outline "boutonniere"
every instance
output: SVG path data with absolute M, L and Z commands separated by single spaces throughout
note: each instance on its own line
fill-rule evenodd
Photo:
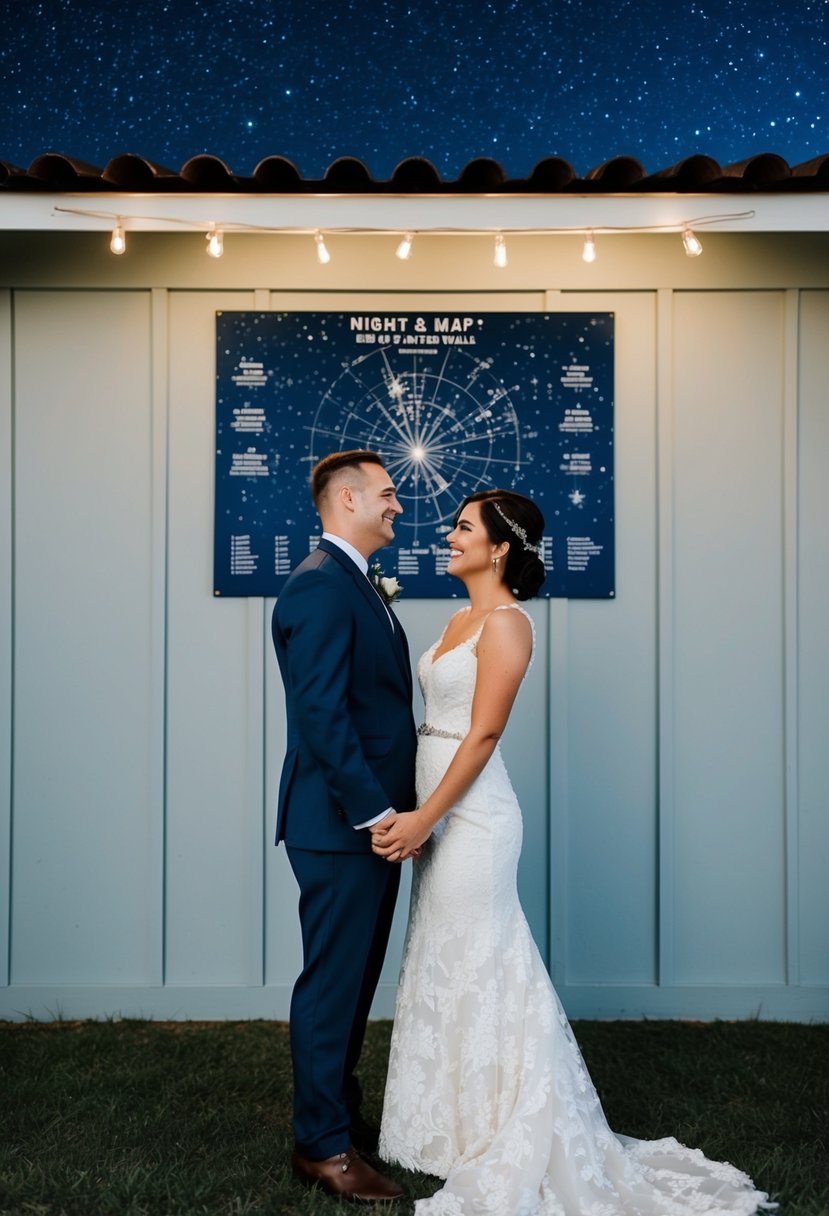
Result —
M 392 604 L 401 596 L 403 588 L 397 578 L 384 576 L 379 561 L 375 560 L 371 565 L 369 571 L 369 577 L 372 584 L 387 606 Z

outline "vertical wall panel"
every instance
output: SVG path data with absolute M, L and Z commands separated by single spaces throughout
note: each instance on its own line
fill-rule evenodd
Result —
M 263 600 L 215 599 L 212 592 L 213 474 L 215 439 L 215 310 L 252 308 L 252 294 L 192 294 L 170 298 L 168 601 L 168 670 L 166 914 L 166 982 L 174 986 L 260 984 L 262 975 L 262 877 L 261 848 L 263 715 Z
M 829 292 L 806 292 L 801 294 L 799 458 L 800 466 L 799 528 L 799 776 L 799 850 L 797 860 L 799 895 L 800 980 L 801 984 L 829 984 L 829 747 L 829 654 L 826 623 L 829 606 L 829 421 Z
M 675 968 L 677 983 L 771 984 L 784 982 L 784 872 L 782 606 L 782 479 L 783 303 L 780 293 L 677 295 L 675 302 L 674 395 L 674 564 L 674 642 Z
M 655 978 L 656 838 L 656 733 L 655 378 L 655 300 L 653 294 L 608 296 L 599 293 L 587 297 L 564 294 L 556 306 L 616 313 L 615 499 L 616 517 L 616 596 L 611 602 L 570 600 L 567 608 L 569 653 L 567 667 L 568 757 L 566 983 L 653 983 Z M 585 506 L 585 531 L 590 534 L 589 501 Z
M 161 892 L 157 861 L 161 816 L 149 784 L 154 752 L 161 743 L 160 708 L 151 702 L 151 527 L 152 441 L 150 387 L 150 313 L 148 293 L 22 293 L 16 297 L 16 388 L 14 852 L 11 979 L 17 984 L 149 983 L 157 976 L 160 941 L 157 931 Z
M 11 861 L 12 798 L 12 646 L 13 594 L 11 577 L 4 577 L 0 582 L 0 986 L 8 984 L 8 962 Z M 12 324 L 11 292 L 0 290 L 0 569 L 11 573 L 13 568 L 12 503 L 13 477 L 12 446 Z

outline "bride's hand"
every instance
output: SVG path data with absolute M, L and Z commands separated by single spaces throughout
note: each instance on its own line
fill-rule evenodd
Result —
M 422 816 L 417 810 L 407 813 L 394 815 L 381 822 L 372 832 L 372 850 L 376 855 L 393 862 L 400 862 L 420 855 L 421 847 L 431 834 L 431 828 L 424 825 Z

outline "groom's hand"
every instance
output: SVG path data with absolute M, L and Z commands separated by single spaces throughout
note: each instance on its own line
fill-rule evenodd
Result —
M 396 811 L 392 810 L 383 819 L 369 828 L 372 838 L 372 851 L 376 854 L 380 855 L 380 846 L 384 844 L 384 837 L 399 817 Z M 399 862 L 408 859 L 402 855 L 396 856 L 386 856 L 385 860 Z M 417 856 L 420 856 L 420 849 L 417 849 Z
M 378 834 L 386 831 L 398 818 L 398 813 L 392 808 L 383 818 L 369 827 L 369 831 L 373 837 Z
M 369 830 L 372 836 L 372 849 L 376 854 L 385 856 L 386 860 L 398 863 L 409 859 L 417 860 L 422 852 L 422 847 L 419 846 L 406 853 L 402 853 L 399 849 L 394 851 L 395 855 L 387 853 L 381 853 L 381 847 L 387 843 L 384 839 L 385 835 L 401 817 L 393 809 L 385 818 L 376 824 L 371 826 Z
M 372 836 L 372 849 L 375 854 L 392 862 L 401 862 L 405 860 L 418 858 L 422 851 L 422 845 L 431 833 L 429 828 L 424 830 L 421 819 L 416 810 L 402 815 L 394 812 L 370 829 Z

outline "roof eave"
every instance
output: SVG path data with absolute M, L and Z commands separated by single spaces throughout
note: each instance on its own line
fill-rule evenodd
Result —
M 544 232 L 681 229 L 689 223 L 722 231 L 759 232 L 829 231 L 829 199 L 825 193 L 754 193 L 736 196 L 719 193 L 506 194 L 312 194 L 250 194 L 211 192 L 176 194 L 106 191 L 68 192 L 0 193 L 0 230 L 77 232 L 110 230 L 119 216 L 130 231 L 160 232 L 206 230 L 212 223 L 228 231 L 303 232 L 307 231 L 382 233 L 411 231 L 420 233 L 483 232 Z

